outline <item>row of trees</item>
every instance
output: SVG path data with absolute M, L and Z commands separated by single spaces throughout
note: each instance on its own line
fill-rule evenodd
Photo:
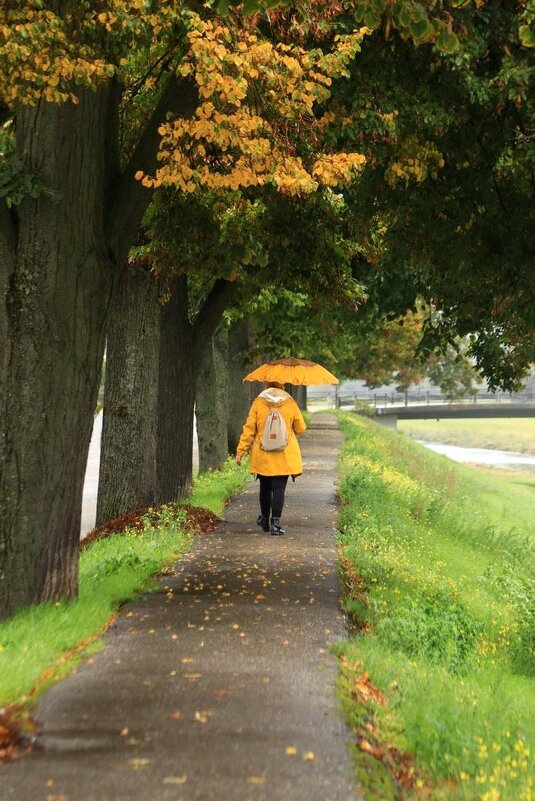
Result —
M 426 327 L 426 345 L 435 349 L 471 332 L 471 354 L 489 380 L 511 387 L 533 359 L 533 274 L 529 266 L 533 183 L 529 121 L 533 8 L 531 2 L 511 6 L 494 0 L 307 2 L 295 6 L 258 3 L 205 5 L 200 15 L 187 1 L 27 0 L 4 4 L 0 21 L 1 132 L 0 145 L 0 391 L 2 438 L 0 461 L 0 613 L 7 615 L 22 604 L 76 595 L 82 484 L 105 342 L 108 348 L 100 518 L 119 507 L 174 500 L 186 490 L 190 479 L 192 413 L 199 370 L 223 314 L 232 305 L 238 318 L 276 319 L 275 331 L 285 328 L 278 307 L 285 290 L 311 297 L 321 322 L 342 310 L 368 330 L 380 319 L 402 315 L 421 297 L 441 314 Z M 292 346 L 298 356 L 319 336 L 301 331 Z M 264 356 L 276 345 L 275 337 L 264 340 Z

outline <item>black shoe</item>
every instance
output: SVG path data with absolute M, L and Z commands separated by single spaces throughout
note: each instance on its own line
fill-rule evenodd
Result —
M 280 518 L 271 517 L 271 535 L 283 535 L 287 532 L 280 526 Z
M 264 532 L 269 532 L 270 530 L 269 517 L 264 517 L 263 515 L 259 515 L 258 519 L 257 520 L 257 524 L 261 527 Z

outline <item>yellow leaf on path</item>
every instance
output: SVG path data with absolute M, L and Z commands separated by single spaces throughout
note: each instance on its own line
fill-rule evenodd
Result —
M 256 785 L 261 785 L 266 783 L 266 778 L 262 776 L 251 776 L 247 778 L 248 783 Z
M 142 769 L 146 767 L 150 764 L 150 760 L 146 758 L 134 758 L 129 761 L 129 763 L 135 770 Z
M 297 753 L 297 749 L 296 748 L 292 746 L 288 746 L 285 751 L 286 754 L 289 755 L 294 755 Z
M 195 714 L 195 720 L 198 722 L 202 723 L 206 723 L 212 713 L 209 711 L 196 711 Z
M 179 776 L 172 776 L 166 777 L 162 780 L 164 784 L 172 784 L 179 785 L 184 784 L 187 780 L 187 775 L 186 774 Z
M 303 760 L 306 761 L 311 761 L 316 759 L 316 757 L 314 753 L 310 751 L 311 752 L 306 752 L 303 756 Z
M 127 736 L 129 732 L 129 728 L 127 727 L 123 727 L 120 732 L 120 735 L 123 736 Z

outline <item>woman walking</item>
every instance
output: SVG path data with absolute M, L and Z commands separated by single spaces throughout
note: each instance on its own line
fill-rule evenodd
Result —
M 290 474 L 294 478 L 302 473 L 302 458 L 296 435 L 302 434 L 307 428 L 298 405 L 280 383 L 272 382 L 267 384 L 266 389 L 253 401 L 237 448 L 236 461 L 239 465 L 252 444 L 250 472 L 257 475 L 260 482 L 260 515 L 256 523 L 266 532 L 270 531 L 273 536 L 286 534 L 280 523 L 284 502 L 286 485 Z M 270 433 L 273 440 L 278 449 L 272 450 L 269 443 Z

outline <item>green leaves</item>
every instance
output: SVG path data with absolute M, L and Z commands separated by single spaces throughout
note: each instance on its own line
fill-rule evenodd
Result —
M 242 14 L 251 15 L 255 13 L 266 9 L 268 10 L 283 6 L 290 4 L 282 0 L 216 0 L 213 4 L 218 14 L 225 16 L 231 8 L 236 8 L 241 7 Z
M 8 207 L 20 204 L 26 196 L 36 198 L 41 195 L 46 195 L 52 199 L 58 197 L 58 193 L 48 186 L 38 175 L 31 173 L 16 153 L 14 136 L 10 132 L 9 127 L 4 127 L 0 132 L 0 200 L 2 197 Z
M 460 42 L 458 36 L 454 33 L 444 28 L 439 35 L 436 42 L 436 48 L 441 52 L 448 55 L 453 54 L 460 49 Z
M 526 47 L 531 48 L 535 48 L 535 26 L 527 24 L 524 24 L 519 27 L 519 37 L 522 44 Z

